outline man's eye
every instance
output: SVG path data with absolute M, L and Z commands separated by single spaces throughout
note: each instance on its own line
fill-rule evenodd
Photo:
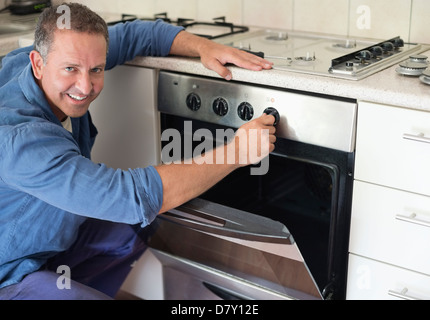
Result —
M 94 73 L 98 73 L 102 72 L 102 68 L 93 68 L 92 71 Z
M 69 72 L 73 71 L 75 69 L 72 67 L 66 67 L 65 70 Z

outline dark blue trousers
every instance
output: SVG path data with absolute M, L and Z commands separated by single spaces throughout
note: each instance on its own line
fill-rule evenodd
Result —
M 49 260 L 45 268 L 26 276 L 20 283 L 0 289 L 0 300 L 10 300 L 14 299 L 23 300 L 100 300 L 111 299 L 115 296 L 131 269 L 131 264 L 141 256 L 146 248 L 144 237 L 138 233 L 144 231 L 138 226 L 133 226 L 105 221 L 89 219 L 79 228 L 79 235 L 76 241 L 70 249 L 61 253 Z M 70 280 L 65 278 L 66 274 L 65 270 L 69 270 Z

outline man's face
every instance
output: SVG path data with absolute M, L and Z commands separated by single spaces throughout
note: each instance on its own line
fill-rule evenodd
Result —
M 104 82 L 104 70 L 106 62 L 106 40 L 102 35 L 96 34 L 91 34 L 64 29 L 55 31 L 53 44 L 47 58 L 46 64 L 44 64 L 40 55 L 34 50 L 30 55 L 33 67 L 33 72 L 46 96 L 51 108 L 56 116 L 61 122 L 66 116 L 73 117 L 79 117 L 84 115 L 87 111 L 91 103 L 99 94 L 103 88 Z

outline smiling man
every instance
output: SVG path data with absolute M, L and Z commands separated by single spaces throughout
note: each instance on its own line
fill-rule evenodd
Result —
M 90 154 L 97 133 L 88 110 L 91 103 L 103 90 L 104 72 L 139 55 L 166 56 L 170 54 L 199 57 L 204 65 L 226 79 L 231 79 L 231 73 L 224 65 L 230 63 L 253 70 L 271 69 L 271 63 L 256 56 L 189 34 L 181 28 L 160 21 L 152 22 L 137 21 L 108 28 L 100 17 L 85 6 L 71 3 L 66 5 L 70 12 L 70 28 L 57 28 L 57 21 L 61 15 L 54 6 L 41 13 L 35 33 L 35 45 L 11 52 L 3 61 L 3 67 L 0 71 L 0 299 L 108 299 L 113 298 L 130 270 L 130 264 L 143 253 L 146 247 L 141 234 L 142 228 L 151 223 L 156 216 L 197 196 L 238 167 L 259 161 L 274 149 L 275 136 L 274 117 L 267 114 L 244 125 L 241 132 L 247 134 L 253 130 L 270 132 L 261 142 L 263 153 L 257 158 L 245 163 L 203 165 L 193 164 L 179 164 L 131 169 L 127 171 L 117 170 L 91 161 Z
M 104 70 L 106 63 L 107 44 L 105 38 L 100 35 L 75 32 L 71 32 L 66 29 L 58 29 L 54 35 L 54 40 L 51 46 L 49 56 L 44 57 L 36 50 L 31 51 L 30 56 L 34 75 L 40 88 L 44 91 L 48 101 L 56 117 L 62 121 L 68 117 L 76 118 L 85 115 L 92 101 L 99 95 L 103 88 L 104 76 Z

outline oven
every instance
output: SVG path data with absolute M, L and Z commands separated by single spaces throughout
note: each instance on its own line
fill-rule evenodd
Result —
M 183 141 L 191 141 L 199 148 L 202 140 L 192 141 L 207 130 L 212 133 L 203 136 L 217 136 L 212 132 L 237 128 L 250 118 L 257 117 L 270 107 L 276 109 L 280 117 L 277 127 L 278 142 L 268 162 L 236 171 L 199 198 L 158 217 L 150 226 L 149 249 L 140 263 L 135 266 L 126 287 L 128 291 L 147 299 L 345 299 L 348 241 L 355 144 L 356 101 L 305 92 L 171 72 L 160 72 L 158 82 L 158 102 L 153 101 L 152 86 L 147 85 L 157 77 L 158 71 L 126 66 L 112 71 L 110 85 L 95 102 L 99 107 L 92 106 L 92 116 L 100 130 L 93 159 L 126 170 L 131 167 L 157 164 L 160 153 L 159 135 L 171 129 L 178 132 Z M 170 19 L 165 12 L 151 17 L 125 16 L 111 24 L 139 19 L 148 20 L 162 19 L 168 23 L 183 25 L 186 30 L 224 44 L 262 55 L 273 62 L 277 73 L 305 73 L 320 77 L 328 77 L 359 81 L 382 69 L 411 57 L 414 63 L 422 59 L 416 54 L 425 49 L 418 44 L 403 43 L 399 37 L 383 40 L 366 39 L 295 32 L 287 30 L 257 29 L 228 23 L 222 18 L 215 18 L 212 23 L 184 19 Z M 127 130 L 118 126 L 118 118 L 127 119 Z M 138 149 L 147 150 L 149 146 L 154 152 L 135 154 Z M 267 174 L 252 174 L 251 169 L 263 171 L 267 167 Z M 183 145 L 182 152 L 189 157 L 189 145 Z M 164 284 L 158 283 L 161 264 Z M 132 108 L 115 108 L 124 102 Z M 170 154 L 165 154 L 163 161 L 170 162 Z M 161 117 L 162 130 L 156 108 L 156 103 Z M 162 143 L 167 151 L 169 140 Z M 164 286 L 164 297 L 158 286 Z M 251 77 L 259 79 L 258 71 Z M 118 92 L 118 83 L 124 84 Z
M 172 72 L 160 71 L 158 82 L 158 109 L 161 121 L 162 160 L 167 163 L 182 158 L 187 158 L 207 147 L 226 142 L 228 132 L 269 110 L 278 117 L 276 150 L 259 164 L 235 171 L 198 198 L 157 217 L 150 227 L 148 242 L 150 250 L 162 265 L 164 300 L 220 299 L 345 299 L 353 179 L 357 104 L 355 100 L 246 83 Z M 412 57 L 423 49 L 419 44 L 406 43 L 399 37 L 384 40 L 364 39 L 266 29 L 250 30 L 246 27 L 226 23 L 223 17 L 217 18 L 211 23 L 182 19 L 172 20 L 164 13 L 149 18 L 126 15 L 122 21 L 162 19 L 169 23 L 182 26 L 189 32 L 256 54 L 274 62 L 274 69 L 349 80 L 360 80 L 396 63 Z M 175 145 L 179 138 L 179 152 Z
M 163 147 L 162 160 L 167 163 L 183 158 L 187 158 L 196 151 L 225 142 L 229 132 L 252 118 L 257 117 L 270 108 L 278 116 L 276 150 L 259 164 L 238 169 L 198 198 L 158 217 L 151 226 L 150 248 L 163 265 L 164 293 L 166 299 L 345 299 L 348 244 L 352 190 L 357 106 L 355 101 L 311 94 L 177 73 L 161 71 L 159 76 L 158 103 L 161 119 Z M 174 152 L 178 142 L 181 141 L 181 153 Z

